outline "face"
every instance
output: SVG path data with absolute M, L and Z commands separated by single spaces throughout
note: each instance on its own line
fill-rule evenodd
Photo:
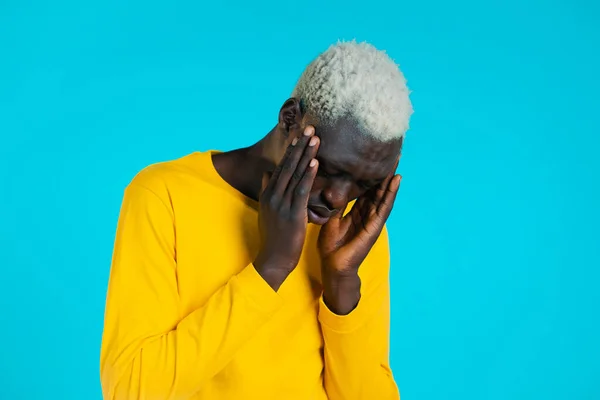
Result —
M 348 202 L 352 201 L 380 184 L 392 171 L 399 156 L 402 140 L 384 143 L 371 139 L 363 135 L 349 119 L 342 119 L 333 127 L 319 127 L 318 123 L 314 125 L 321 142 L 317 156 L 319 163 L 319 170 L 311 192 L 308 204 L 308 212 L 309 222 L 322 225 L 333 215 L 343 211 Z

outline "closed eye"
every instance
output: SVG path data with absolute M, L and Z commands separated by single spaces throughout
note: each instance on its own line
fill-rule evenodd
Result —
M 317 172 L 317 175 L 322 177 L 325 178 L 331 178 L 336 176 L 336 174 L 329 173 L 327 172 L 323 169 L 319 169 Z
M 365 190 L 369 190 L 375 187 L 380 185 L 382 181 L 359 181 L 358 184 L 361 188 Z

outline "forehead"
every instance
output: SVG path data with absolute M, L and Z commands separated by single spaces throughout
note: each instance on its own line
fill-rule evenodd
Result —
M 370 138 L 363 134 L 354 122 L 348 119 L 342 119 L 332 126 L 321 126 L 315 124 L 316 133 L 321 140 L 318 157 L 324 168 L 332 168 L 349 174 L 356 178 L 363 179 L 382 179 L 391 171 L 400 151 L 401 141 L 389 142 L 385 143 Z

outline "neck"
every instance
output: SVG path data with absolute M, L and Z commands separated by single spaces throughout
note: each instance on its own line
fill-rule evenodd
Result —
M 281 144 L 279 139 L 283 135 L 279 135 L 274 128 L 262 139 L 251 146 L 222 153 L 213 156 L 213 161 L 215 168 L 221 177 L 235 189 L 250 198 L 257 200 L 260 194 L 263 174 L 274 170 L 276 163 L 279 159 L 280 148 Z

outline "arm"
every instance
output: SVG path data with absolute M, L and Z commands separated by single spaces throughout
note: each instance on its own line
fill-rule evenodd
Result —
M 262 239 L 262 245 L 256 260 L 214 293 L 200 308 L 187 315 L 181 315 L 178 299 L 174 221 L 172 211 L 153 191 L 140 184 L 132 183 L 126 191 L 119 221 L 107 298 L 101 358 L 101 376 L 105 400 L 162 399 L 188 399 L 229 363 L 236 353 L 270 318 L 281 306 L 281 300 L 276 291 L 296 265 L 303 247 L 306 225 L 306 203 L 317 169 L 316 161 L 311 163 L 319 146 L 310 140 L 315 129 L 307 129 L 301 139 L 294 141 L 269 181 L 265 182 L 260 201 L 259 221 Z
M 108 400 L 127 400 L 152 398 L 169 399 L 189 398 L 230 361 L 236 352 L 281 306 L 281 300 L 274 290 L 260 277 L 251 264 L 212 295 L 203 306 L 188 315 L 180 315 L 176 276 L 175 243 L 172 211 L 154 193 L 142 186 L 132 184 L 126 190 L 119 220 L 107 297 L 101 356 L 101 376 L 104 398 Z
M 389 264 L 387 241 L 384 232 L 361 267 L 361 276 L 350 277 L 346 275 L 341 279 L 330 278 L 324 287 L 326 292 L 320 301 L 319 316 L 323 334 L 325 367 L 324 384 L 330 400 L 378 399 L 385 400 L 398 400 L 400 396 L 389 366 L 390 295 L 388 278 Z M 350 309 L 345 309 L 345 304 L 351 304 Z M 330 292 L 331 287 L 337 288 Z
M 377 399 L 388 400 L 399 400 L 399 394 L 391 373 L 388 360 L 389 332 L 389 251 L 385 222 L 390 214 L 400 183 L 400 177 L 392 172 L 379 186 L 361 196 L 354 204 L 348 214 L 340 213 L 325 224 L 321 230 L 318 243 L 322 264 L 323 297 L 321 301 L 319 317 L 325 343 L 325 388 L 331 400 Z

